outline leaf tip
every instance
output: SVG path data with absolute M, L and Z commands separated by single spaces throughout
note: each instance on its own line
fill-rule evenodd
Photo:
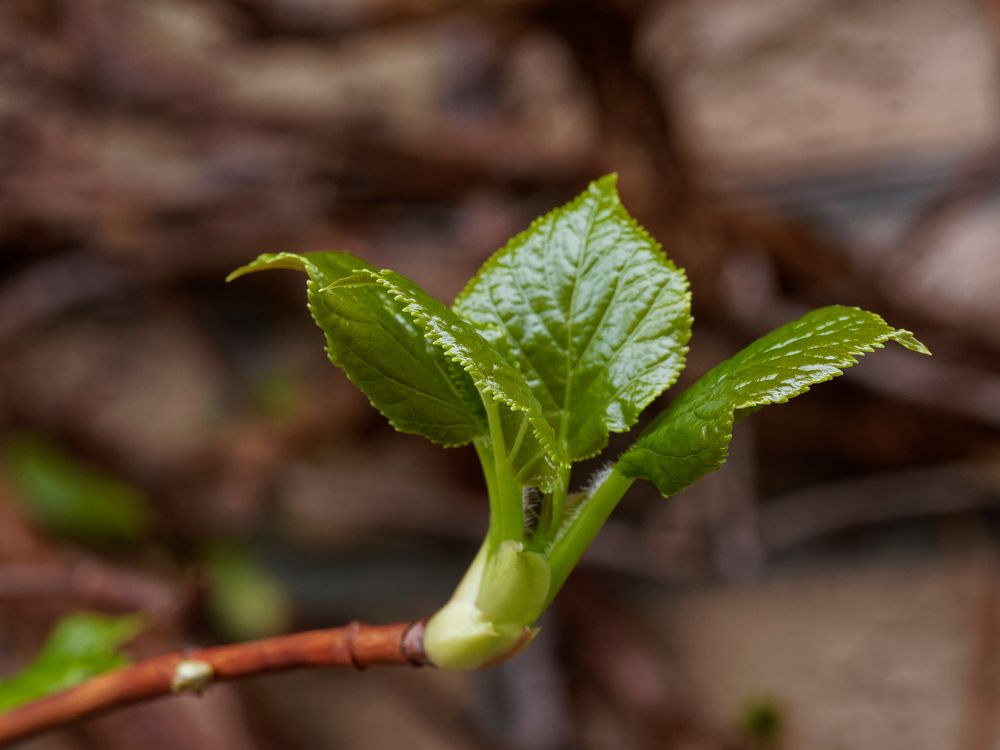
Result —
M 611 172 L 594 180 L 591 184 L 592 186 L 617 192 L 617 185 L 619 176 L 617 172 Z
M 225 278 L 225 282 L 229 283 L 247 274 L 252 273 L 255 269 L 252 267 L 254 263 L 246 264 L 237 268 L 228 274 Z
M 932 356 L 932 353 L 926 345 L 916 338 L 912 332 L 904 329 L 897 329 L 894 333 L 893 337 L 895 341 L 907 349 L 928 356 Z
M 309 264 L 303 256 L 288 252 L 280 252 L 278 253 L 265 253 L 260 255 L 252 261 L 232 271 L 225 279 L 227 283 L 250 273 L 277 268 L 282 268 L 291 270 L 306 271 Z

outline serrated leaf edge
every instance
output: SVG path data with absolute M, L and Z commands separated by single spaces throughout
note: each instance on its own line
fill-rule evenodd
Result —
M 814 386 L 831 380 L 844 374 L 844 370 L 857 364 L 861 356 L 884 348 L 887 342 L 894 341 L 909 350 L 930 356 L 931 351 L 908 330 L 892 328 L 880 315 L 857 307 L 836 305 L 814 310 L 850 309 L 868 314 L 888 329 L 869 343 L 852 347 L 841 356 L 822 377 L 799 386 L 789 393 L 771 398 L 765 397 L 739 402 L 727 410 L 723 422 L 723 448 L 721 458 L 706 473 L 719 469 L 727 460 L 733 437 L 737 410 L 784 403 L 807 392 Z M 617 464 L 624 475 L 633 478 L 645 478 L 644 474 L 631 465 L 627 458 L 630 453 L 647 453 L 658 457 L 667 455 L 642 445 L 645 436 L 640 435 L 636 442 L 620 456 Z M 725 365 L 728 360 L 724 361 L 704 375 L 702 379 L 709 378 L 717 368 Z
M 308 255 L 289 252 L 263 253 L 253 261 L 233 271 L 227 276 L 226 281 L 232 281 L 242 276 L 264 270 L 279 269 L 293 270 L 306 273 L 307 297 L 306 305 L 310 315 L 314 322 L 326 336 L 317 310 L 312 300 L 312 294 L 321 293 L 331 286 L 321 287 L 314 277 L 319 272 L 319 268 L 308 260 Z M 402 434 L 418 435 L 436 444 L 446 448 L 455 448 L 467 445 L 475 438 L 467 440 L 446 441 L 433 439 L 424 434 L 398 424 L 396 420 L 380 408 L 355 379 L 337 360 L 328 342 L 323 346 L 327 357 L 366 398 L 374 409 L 383 416 L 393 429 Z M 366 262 L 358 258 L 359 263 L 365 264 L 351 272 L 372 272 L 370 268 L 365 268 Z M 348 253 L 337 253 L 349 257 L 356 257 Z M 484 423 L 482 429 L 484 435 L 488 432 Z M 417 424 L 416 420 L 410 420 L 412 424 Z
M 585 190 L 568 202 L 549 211 L 533 220 L 526 229 L 515 235 L 485 261 L 456 297 L 450 309 L 465 320 L 458 309 L 464 299 L 470 295 L 475 285 L 507 255 L 518 251 L 539 228 L 541 224 L 570 212 L 595 195 L 599 200 L 605 193 L 611 195 L 614 201 L 613 213 L 616 218 L 621 218 L 646 241 L 650 244 L 650 249 L 667 268 L 678 275 L 686 313 L 683 321 L 686 325 L 686 332 L 678 352 L 678 364 L 671 377 L 656 391 L 643 401 L 639 402 L 631 421 L 619 426 L 605 425 L 609 434 L 594 452 L 572 458 L 574 462 L 592 458 L 605 450 L 610 440 L 610 434 L 626 432 L 633 427 L 644 410 L 676 382 L 685 368 L 694 319 L 691 312 L 692 298 L 690 283 L 685 270 L 677 266 L 667 254 L 662 245 L 625 207 L 617 190 L 618 173 L 612 172 L 590 182 Z
M 617 190 L 617 173 L 612 173 L 590 183 L 596 187 L 609 182 L 614 200 L 613 213 L 622 219 L 644 239 L 649 242 L 651 250 L 666 267 L 678 275 L 680 283 L 680 290 L 686 313 L 682 320 L 674 321 L 685 326 L 678 351 L 678 360 L 676 368 L 670 377 L 644 401 L 637 402 L 634 416 L 621 427 L 606 425 L 609 435 L 597 450 L 575 460 L 584 460 L 594 457 L 605 450 L 610 439 L 610 434 L 626 432 L 634 426 L 645 409 L 676 382 L 686 367 L 694 319 L 691 311 L 692 303 L 692 294 L 688 277 L 685 270 L 677 266 L 667 254 L 661 243 L 634 217 L 630 214 L 624 205 Z M 658 295 L 667 287 L 660 287 Z M 626 334 L 626 342 L 631 333 Z
M 404 291 L 384 274 L 395 273 L 389 269 L 374 271 L 361 269 L 352 276 L 342 279 L 330 285 L 324 290 L 364 283 L 368 280 L 385 288 L 396 301 L 402 303 L 401 309 L 426 331 L 425 337 L 470 375 L 477 388 L 514 411 L 523 413 L 529 419 L 533 433 L 546 454 L 546 461 L 555 473 L 569 465 L 568 461 L 562 457 L 550 424 L 545 418 L 539 405 L 535 413 L 490 384 L 474 359 L 468 357 L 436 335 L 427 325 L 430 319 L 414 302 L 408 300 Z M 449 310 L 480 339 L 484 347 L 493 351 L 517 376 L 522 377 L 520 370 L 512 365 L 462 317 Z M 529 386 L 525 381 L 525 390 L 534 397 Z M 546 491 L 551 491 L 552 485 L 541 488 Z
M 528 236 L 536 233 L 540 224 L 578 207 L 586 199 L 595 188 L 609 185 L 617 196 L 617 173 L 612 172 L 589 183 L 587 188 L 568 202 L 551 210 L 532 220 L 528 227 L 512 237 L 501 247 L 492 253 L 465 285 L 456 297 L 451 309 L 458 314 L 456 307 L 471 293 L 472 288 L 487 271 L 491 270 L 500 258 L 522 246 Z

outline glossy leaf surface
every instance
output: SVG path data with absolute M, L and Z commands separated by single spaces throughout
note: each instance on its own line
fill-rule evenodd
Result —
M 334 294 L 376 289 L 387 297 L 423 331 L 428 340 L 466 373 L 484 397 L 492 399 L 505 407 L 502 416 L 505 442 L 508 451 L 512 449 L 525 418 L 531 427 L 524 430 L 516 451 L 509 456 L 521 484 L 551 488 L 560 469 L 566 462 L 558 448 L 553 430 L 545 418 L 537 399 L 519 371 L 510 365 L 493 346 L 469 324 L 410 280 L 395 272 L 362 270 L 327 287 L 326 293 Z
M 575 460 L 596 454 L 607 444 L 609 432 L 629 430 L 645 407 L 675 381 L 684 364 L 691 327 L 690 296 L 685 275 L 667 259 L 658 243 L 627 213 L 618 196 L 614 174 L 593 182 L 576 200 L 543 216 L 499 251 L 485 265 L 457 299 L 453 309 L 476 326 L 524 374 L 568 457 Z
M 878 315 L 854 308 L 835 306 L 815 310 L 763 337 L 712 370 L 684 392 L 646 428 L 632 447 L 620 458 L 617 468 L 624 476 L 645 478 L 654 482 L 664 496 L 672 495 L 723 464 L 727 455 L 735 420 L 764 405 L 784 402 L 807 391 L 812 385 L 826 381 L 842 374 L 842 369 L 856 364 L 858 356 L 895 341 L 913 351 L 929 354 L 928 350 L 907 331 L 892 328 Z

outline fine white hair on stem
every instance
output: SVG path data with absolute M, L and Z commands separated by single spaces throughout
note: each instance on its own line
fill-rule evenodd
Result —
M 589 479 L 582 489 L 581 494 L 584 499 L 589 498 L 604 482 L 612 472 L 614 464 L 611 462 L 607 462 L 592 473 Z
M 563 525 L 568 528 L 580 514 L 590 498 L 608 477 L 613 468 L 613 463 L 608 462 L 593 472 L 584 486 L 576 493 L 571 494 L 568 498 L 567 512 Z
M 524 515 L 526 530 L 530 533 L 537 528 L 542 506 L 543 496 L 541 492 L 538 488 L 530 487 L 525 487 L 522 491 L 522 504 Z

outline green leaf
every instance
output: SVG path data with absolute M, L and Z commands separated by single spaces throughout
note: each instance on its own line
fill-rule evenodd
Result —
M 150 513 L 146 498 L 139 489 L 76 459 L 41 437 L 25 434 L 9 438 L 4 445 L 5 467 L 18 491 L 18 497 L 25 512 L 31 520 L 45 530 L 71 537 L 98 540 L 135 541 L 145 535 L 150 526 Z
M 650 479 L 664 496 L 672 495 L 723 464 L 727 455 L 734 423 L 737 419 L 767 404 L 784 402 L 817 384 L 841 375 L 842 369 L 856 364 L 858 356 L 895 341 L 908 349 L 925 354 L 930 352 L 908 331 L 892 328 L 878 315 L 855 308 L 833 306 L 815 310 L 759 339 L 731 358 L 713 369 L 688 389 L 646 428 L 631 448 L 619 459 L 618 470 L 628 477 Z
M 303 271 L 308 275 L 307 294 L 310 312 L 326 337 L 328 356 L 368 397 L 373 405 L 400 431 L 419 434 L 446 447 L 462 445 L 487 433 L 487 422 L 483 407 L 471 377 L 425 337 L 425 330 L 408 315 L 402 314 L 399 303 L 378 286 L 331 289 L 331 285 L 359 270 L 373 270 L 367 262 L 346 253 L 264 254 L 230 275 L 229 281 L 250 272 L 274 268 L 283 268 Z
M 32 663 L 10 678 L 0 682 L 0 711 L 5 711 L 70 687 L 103 672 L 122 666 L 130 661 L 117 649 L 144 628 L 141 616 L 107 617 L 91 614 L 75 614 L 63 618 L 55 627 L 42 650 Z
M 523 372 L 569 458 L 576 460 L 594 455 L 608 444 L 609 431 L 628 431 L 643 409 L 675 381 L 683 367 L 691 328 L 690 297 L 686 276 L 665 257 L 660 245 L 627 213 L 619 198 L 614 174 L 596 181 L 574 201 L 543 216 L 494 255 L 459 296 L 453 309 L 472 323 Z
M 356 273 L 332 284 L 324 291 L 331 294 L 364 292 L 369 295 L 375 289 L 395 304 L 397 311 L 405 315 L 421 329 L 428 340 L 470 377 L 474 386 L 482 395 L 506 407 L 502 416 L 505 445 L 517 479 L 523 485 L 540 487 L 550 492 L 566 460 L 556 444 L 555 434 L 542 412 L 541 406 L 520 372 L 510 365 L 497 350 L 468 323 L 408 279 L 392 271 L 361 270 Z

